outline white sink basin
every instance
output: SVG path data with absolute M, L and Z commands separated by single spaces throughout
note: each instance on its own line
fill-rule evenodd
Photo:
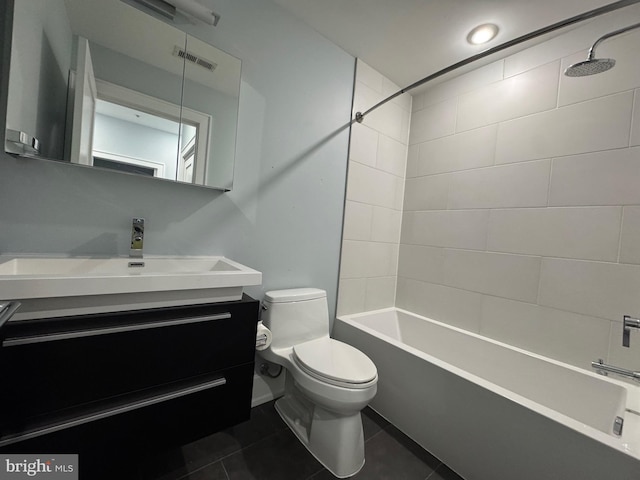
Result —
M 205 301 L 227 301 L 241 298 L 243 287 L 261 285 L 262 273 L 221 256 L 199 257 L 174 257 L 146 256 L 140 259 L 124 257 L 98 258 L 64 257 L 20 257 L 0 255 L 0 300 L 16 300 L 109 295 L 125 295 L 130 296 L 146 292 L 169 292 L 179 292 L 198 303 Z M 176 304 L 180 303 L 180 297 L 173 293 L 171 297 Z M 200 299 L 193 291 L 200 292 Z
M 0 255 L 0 277 L 36 276 L 59 277 L 81 277 L 107 275 L 134 275 L 203 274 L 213 272 L 239 272 L 252 270 L 244 266 L 231 261 L 223 257 L 147 257 L 139 259 L 119 257 L 111 258 L 84 258 L 72 257 L 66 258 L 44 257 L 24 257 L 12 258 L 5 261 Z

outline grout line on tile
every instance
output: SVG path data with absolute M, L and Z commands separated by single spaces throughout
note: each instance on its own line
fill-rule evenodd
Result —
M 624 218 L 625 206 L 620 206 L 620 220 L 618 243 L 617 259 L 617 263 L 621 264 L 621 258 L 622 238 L 623 234 Z
M 427 480 L 433 476 L 438 470 L 442 465 L 444 465 L 441 461 L 436 468 L 424 479 Z
M 366 441 L 365 439 L 365 445 L 373 439 L 380 435 L 381 433 L 391 426 L 393 426 L 393 424 L 389 423 L 389 424 L 385 426 L 380 428 L 379 431 L 370 436 Z
M 615 323 L 614 321 L 610 321 L 609 333 L 607 339 L 606 360 L 609 363 L 613 362 L 612 361 L 612 348 L 613 332 Z
M 549 161 L 549 169 L 548 182 L 546 196 L 546 203 L 545 207 L 550 207 L 551 189 L 552 177 L 555 160 L 554 158 L 550 158 Z
M 632 145 L 633 130 L 634 124 L 637 119 L 635 117 L 636 107 L 638 99 L 638 90 L 634 88 L 633 92 L 633 96 L 631 108 L 631 115 L 629 128 L 628 141 L 628 146 L 631 147 Z
M 230 478 L 226 467 L 225 466 L 223 461 L 221 460 L 220 459 L 220 463 L 225 475 L 226 479 L 229 480 L 230 480 Z
M 558 78 L 556 86 L 557 86 L 556 97 L 556 104 L 555 109 L 558 109 L 560 106 L 560 99 L 562 80 L 563 73 L 562 68 L 562 59 L 558 59 L 560 60 L 557 60 L 559 65 L 559 71 Z

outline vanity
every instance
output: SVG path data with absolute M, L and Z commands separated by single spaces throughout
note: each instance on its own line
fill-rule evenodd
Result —
M 147 256 L 143 258 L 115 257 L 0 256 L 0 453 L 78 453 L 84 478 L 98 478 L 96 472 L 86 473 L 88 464 L 103 466 L 129 452 L 132 456 L 185 443 L 249 419 L 259 303 L 245 294 L 245 287 L 261 285 L 261 273 L 225 257 Z M 210 44 L 215 35 L 209 26 L 194 25 L 178 11 L 168 17 L 147 8 L 151 2 L 109 0 L 5 0 L 0 9 L 12 24 L 1 36 L 11 50 L 7 90 L 6 128 L 1 133 L 5 151 L 26 164 L 53 161 L 105 173 L 105 184 L 126 177 L 141 182 L 177 182 L 218 193 L 232 190 L 241 70 L 240 60 Z M 121 471 L 106 478 L 124 478 Z
M 3 387 L 0 414 L 0 453 L 78 453 L 81 459 L 96 459 L 108 453 L 140 455 L 145 452 L 181 445 L 249 419 L 259 303 L 242 292 L 245 286 L 261 284 L 261 273 L 222 257 L 153 257 L 135 260 L 139 266 L 132 266 L 130 258 L 0 258 L 0 290 L 5 300 L 17 300 L 22 304 L 9 321 L 0 322 L 0 383 Z

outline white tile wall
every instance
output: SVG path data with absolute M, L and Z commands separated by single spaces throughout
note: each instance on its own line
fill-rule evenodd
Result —
M 640 91 L 635 89 L 634 94 L 634 100 L 633 109 L 632 124 L 631 137 L 630 146 L 636 146 L 640 145 Z
M 391 276 L 385 277 L 368 278 L 367 281 L 365 296 L 365 311 L 375 310 L 377 309 L 386 308 L 395 303 L 396 277 L 395 275 Z
M 349 168 L 349 174 L 347 184 L 347 199 L 363 203 L 385 207 L 399 210 L 402 206 L 403 184 L 403 179 L 372 167 L 366 166 L 355 162 L 351 162 Z
M 411 144 L 428 141 L 455 133 L 455 127 L 457 107 L 457 99 L 443 101 L 413 113 L 411 119 L 411 126 L 409 142 Z
M 640 191 L 638 187 L 640 180 L 640 147 L 634 147 L 561 158 L 553 160 L 552 171 L 549 193 L 549 204 L 553 206 L 582 205 L 625 205 L 640 204 Z
M 628 146 L 633 93 L 629 91 L 520 118 L 499 124 L 496 154 L 496 163 L 508 163 L 598 151 L 624 147 Z
M 625 368 L 637 369 L 640 364 L 640 332 L 632 332 L 631 348 L 621 348 L 622 315 L 640 316 L 640 64 L 636 55 L 640 31 L 611 40 L 600 46 L 597 54 L 615 57 L 619 63 L 612 71 L 591 78 L 567 79 L 560 72 L 573 61 L 579 60 L 598 36 L 630 23 L 624 11 L 595 21 L 500 61 L 437 84 L 414 98 L 407 146 L 403 120 L 393 129 L 398 110 L 407 109 L 407 100 L 392 102 L 396 110 L 366 125 L 351 138 L 366 145 L 352 145 L 339 310 L 352 312 L 391 304 L 454 325 L 590 370 L 589 361 L 599 358 Z M 376 101 L 395 87 L 375 72 L 365 69 L 356 89 L 356 104 Z
M 399 244 L 402 218 L 402 213 L 398 210 L 379 207 L 373 207 L 372 227 L 371 240 L 378 242 L 383 242 Z
M 377 161 L 376 166 L 380 169 L 404 179 L 407 159 L 407 145 L 390 137 L 384 135 L 380 135 L 378 144 L 377 155 Z
M 622 263 L 640 264 L 640 207 L 636 206 L 628 206 L 623 208 L 623 216 L 621 236 L 620 255 L 619 261 Z
M 589 368 L 590 362 L 599 358 L 606 359 L 609 346 L 610 321 L 599 318 L 570 313 L 533 304 L 504 299 L 496 297 L 484 296 L 483 298 L 480 333 L 506 343 L 530 350 L 584 368 Z
M 427 176 L 411 178 L 407 178 L 405 184 L 404 211 L 437 209 L 438 210 L 447 208 L 447 201 L 451 177 L 448 173 L 441 175 Z
M 343 238 L 349 240 L 371 240 L 372 236 L 372 232 L 373 206 L 353 201 L 347 200 L 345 206 L 343 234 Z
M 395 276 L 398 264 L 398 246 L 393 244 L 363 241 L 343 240 L 341 268 L 341 278 L 363 278 L 387 276 Z
M 586 207 L 584 208 L 542 208 L 520 209 L 492 210 L 489 221 L 487 247 L 490 251 L 557 257 L 610 261 L 617 261 L 622 207 Z
M 361 84 L 365 85 L 375 91 L 382 95 L 386 94 L 383 89 L 383 85 L 385 77 L 377 71 L 365 63 L 358 60 L 357 71 L 357 81 Z
M 369 125 L 373 128 L 402 143 L 406 144 L 409 132 L 409 126 L 410 122 L 408 113 L 409 112 L 396 103 L 390 102 L 381 108 L 370 113 L 365 121 Z
M 412 245 L 402 244 L 400 247 L 400 253 L 398 265 L 398 275 L 402 277 L 409 278 L 426 282 L 444 284 L 444 273 L 445 251 L 443 248 L 438 248 L 419 245 Z
M 548 258 L 544 258 L 541 272 L 539 304 L 548 306 L 567 311 L 600 317 L 621 322 L 624 315 L 638 315 L 634 312 L 640 312 L 640 266 L 611 263 Z
M 407 155 L 407 159 L 406 178 L 410 178 L 414 177 L 418 175 L 419 150 L 419 145 L 415 144 L 408 147 Z
M 357 69 L 356 76 L 356 87 L 354 91 L 354 99 L 353 112 L 364 112 L 379 102 L 384 98 L 381 90 L 377 90 L 374 88 L 359 80 L 360 73 Z M 365 125 L 372 127 L 370 120 Z
M 448 209 L 484 208 L 534 207 L 547 205 L 547 198 L 551 161 L 544 160 L 514 165 L 510 165 L 476 169 L 452 174 L 449 190 Z
M 407 166 L 409 128 L 412 98 L 405 93 L 367 116 L 362 124 L 356 123 L 352 125 L 344 222 L 342 253 L 337 314 L 353 313 L 393 306 L 395 302 L 405 173 Z M 363 62 L 358 61 L 354 97 L 354 112 L 363 112 L 387 96 L 401 89 Z M 416 159 L 412 163 L 417 170 L 417 149 L 413 149 Z
M 448 99 L 459 96 L 468 92 L 475 90 L 480 86 L 486 85 L 503 80 L 504 61 L 500 60 L 487 65 L 473 70 L 446 81 L 438 83 L 423 93 L 414 97 L 413 107 L 414 111 L 425 108 Z
M 476 292 L 529 302 L 535 302 L 537 297 L 540 274 L 541 257 L 458 250 L 445 249 L 443 269 L 443 284 L 453 287 Z
M 415 212 L 404 211 L 402 221 L 402 244 L 409 244 L 477 250 L 486 250 L 486 244 L 489 210 L 447 210 L 443 211 L 419 211 Z
M 557 105 L 559 61 L 557 61 L 475 90 L 460 97 L 459 100 L 456 131 L 463 131 L 543 111 L 554 109 Z
M 375 167 L 377 162 L 378 133 L 367 125 L 357 123 L 352 127 L 349 154 L 349 160 Z
M 367 280 L 366 278 L 345 278 L 341 276 L 339 283 L 339 292 L 337 306 L 337 315 L 357 313 L 365 311 L 366 284 Z
M 620 38 L 598 51 L 617 58 L 626 66 L 599 76 L 579 79 L 561 78 L 561 70 L 582 57 L 590 43 L 603 33 L 625 25 L 625 18 L 612 25 L 611 19 L 596 22 L 501 61 L 437 85 L 423 93 L 414 101 L 401 237 L 397 305 L 488 336 L 589 369 L 589 361 L 601 357 L 631 369 L 640 364 L 640 337 L 634 354 L 618 346 L 622 314 L 640 315 L 640 92 L 640 75 L 636 33 Z M 462 302 L 460 291 L 474 299 Z
M 433 319 L 445 322 L 449 324 L 475 332 L 479 332 L 482 301 L 483 296 L 480 294 L 437 284 L 423 282 L 402 277 L 398 278 L 398 294 L 396 302 L 398 307 L 409 311 L 416 312 Z
M 414 147 L 418 149 L 417 170 L 416 175 L 431 175 L 441 173 L 452 172 L 493 165 L 494 161 L 497 132 L 497 124 L 449 136 L 419 144 Z

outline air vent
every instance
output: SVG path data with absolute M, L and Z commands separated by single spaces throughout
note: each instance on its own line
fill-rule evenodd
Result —
M 217 66 L 217 64 L 209 60 L 203 58 L 190 52 L 186 51 L 181 47 L 175 45 L 173 55 L 184 59 L 187 61 L 200 66 L 210 71 L 214 71 Z

